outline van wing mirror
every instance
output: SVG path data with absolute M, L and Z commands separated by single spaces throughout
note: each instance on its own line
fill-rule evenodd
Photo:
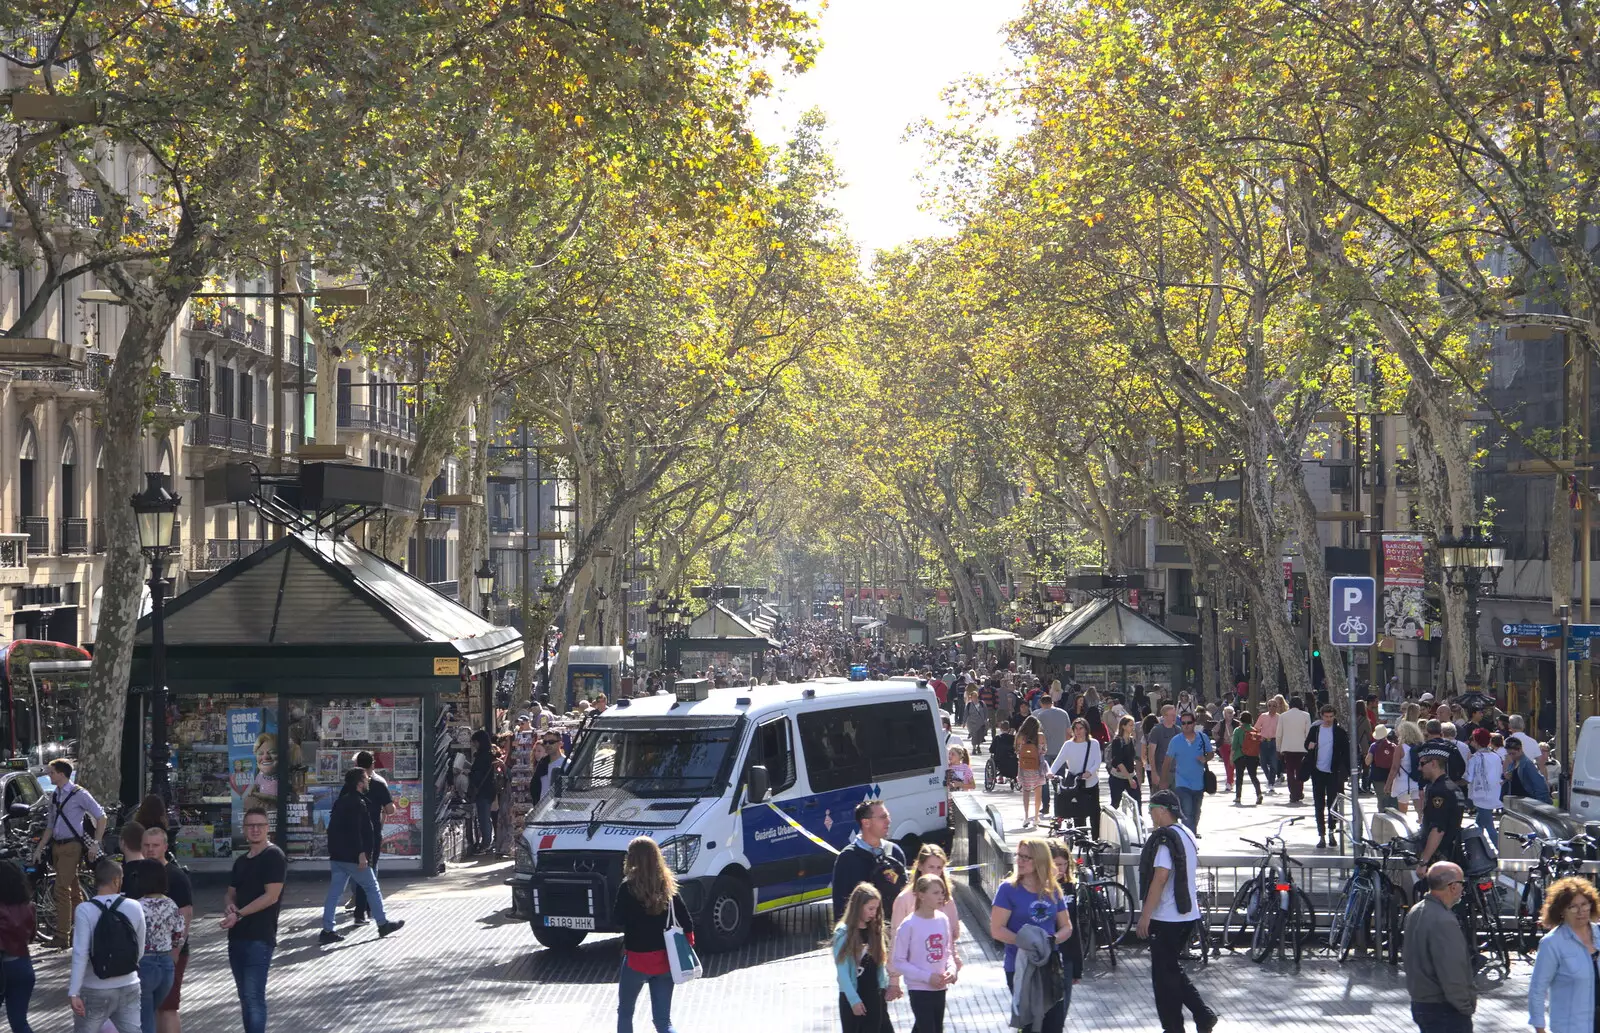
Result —
M 752 804 L 758 804 L 765 803 L 771 795 L 770 778 L 767 768 L 763 765 L 752 765 L 748 770 L 747 780 L 748 788 L 747 792 L 748 802 Z

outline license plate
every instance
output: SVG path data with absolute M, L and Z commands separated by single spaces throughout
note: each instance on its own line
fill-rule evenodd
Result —
M 583 930 L 594 930 L 595 924 L 593 917 L 578 917 L 544 916 L 544 924 L 549 927 L 565 928 Z

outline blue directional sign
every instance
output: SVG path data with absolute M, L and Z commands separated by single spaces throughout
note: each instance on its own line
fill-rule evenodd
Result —
M 1505 624 L 1502 631 L 1503 635 L 1512 636 L 1523 636 L 1551 638 L 1560 636 L 1560 624 Z
M 1568 637 L 1573 640 L 1584 639 L 1589 639 L 1600 636 L 1600 625 L 1588 624 L 1569 624 L 1568 629 Z M 1559 635 L 1559 625 L 1557 632 Z
M 1332 645 L 1350 647 L 1375 645 L 1377 604 L 1375 580 L 1370 577 L 1341 577 L 1330 579 L 1330 613 L 1329 640 Z

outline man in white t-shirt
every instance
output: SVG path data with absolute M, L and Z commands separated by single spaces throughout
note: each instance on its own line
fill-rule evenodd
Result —
M 1151 796 L 1148 807 L 1154 829 L 1141 857 L 1141 881 L 1148 887 L 1137 927 L 1139 937 L 1150 939 L 1153 989 L 1157 1011 L 1163 1030 L 1183 1030 L 1185 1025 L 1184 1007 L 1192 1014 L 1198 1033 L 1210 1033 L 1217 1025 L 1220 1017 L 1206 1004 L 1180 964 L 1180 955 L 1200 917 L 1197 882 L 1198 854 L 1195 838 L 1181 823 L 1181 803 L 1173 790 L 1159 790 Z M 1181 848 L 1181 856 L 1174 856 L 1175 847 Z
M 1514 715 L 1509 718 L 1510 737 L 1519 740 L 1522 744 L 1525 755 L 1537 765 L 1542 762 L 1543 750 L 1539 742 L 1525 732 L 1525 719 L 1520 715 Z

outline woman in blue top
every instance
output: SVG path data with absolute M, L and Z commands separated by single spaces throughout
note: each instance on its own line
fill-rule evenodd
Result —
M 1050 934 L 1057 945 L 1063 944 L 1071 937 L 1073 930 L 1066 898 L 1056 880 L 1049 841 L 1039 837 L 1028 837 L 1021 841 L 1016 852 L 1016 869 L 997 891 L 991 911 L 990 930 L 992 938 L 1006 945 L 1004 965 L 1008 988 L 1012 987 L 1017 964 L 1017 933 L 1027 925 L 1038 926 Z M 1036 1033 L 1062 1033 L 1066 1015 L 1065 989 L 1061 999 L 1054 1002 L 1036 1027 Z
M 1600 1025 L 1596 1007 L 1596 986 L 1600 964 L 1600 894 L 1586 878 L 1568 877 L 1558 881 L 1548 889 L 1541 922 L 1549 931 L 1539 944 L 1528 993 L 1529 1023 L 1539 1033 L 1593 1033 Z

